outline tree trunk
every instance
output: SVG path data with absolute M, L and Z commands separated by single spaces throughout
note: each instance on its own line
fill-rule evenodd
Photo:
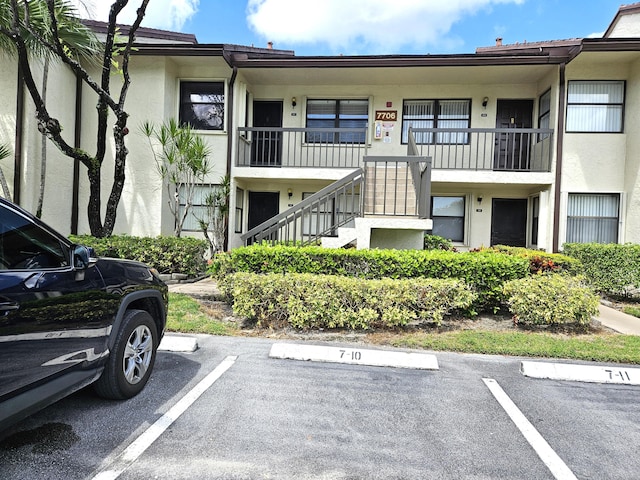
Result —
M 40 180 L 38 201 L 35 215 L 38 219 L 42 217 L 42 212 L 44 199 L 46 175 L 47 153 L 47 138 L 43 135 L 41 138 L 41 165 Z M 44 61 L 42 85 L 42 100 L 44 105 L 46 106 L 47 92 L 49 67 L 50 63 L 48 56 Z

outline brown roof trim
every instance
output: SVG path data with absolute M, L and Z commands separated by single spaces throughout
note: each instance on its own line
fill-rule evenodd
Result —
M 467 66 L 505 65 L 526 65 L 559 64 L 570 58 L 566 51 L 563 55 L 547 54 L 533 54 L 484 55 L 470 54 L 435 55 L 412 55 L 360 56 L 314 57 L 288 57 L 256 58 L 246 55 L 232 55 L 231 60 L 236 67 L 245 68 L 353 68 L 376 67 Z
M 194 45 L 199 43 L 198 42 L 195 35 L 184 33 L 143 27 L 139 27 L 136 33 L 138 37 L 161 40 L 165 40 L 168 42 L 182 42 Z M 97 33 L 106 34 L 107 32 L 108 23 L 100 21 L 86 19 L 82 19 L 81 22 L 92 30 Z M 118 24 L 119 29 L 121 34 L 125 36 L 129 34 L 130 25 Z
M 606 31 L 602 37 L 607 39 L 612 32 L 621 17 L 625 15 L 631 14 L 640 13 L 640 3 L 632 3 L 634 4 L 621 5 Z
M 584 52 L 587 51 L 606 51 L 610 52 L 615 51 L 640 51 L 640 38 L 584 38 L 580 50 Z

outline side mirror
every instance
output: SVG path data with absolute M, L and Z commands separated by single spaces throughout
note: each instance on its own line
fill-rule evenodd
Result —
M 88 268 L 96 263 L 96 259 L 92 254 L 92 250 L 86 247 L 81 245 L 76 245 L 73 250 L 73 264 L 75 269 L 79 270 L 83 270 Z

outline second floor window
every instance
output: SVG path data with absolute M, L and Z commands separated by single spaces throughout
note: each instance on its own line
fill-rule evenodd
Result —
M 406 144 L 408 140 L 408 131 L 410 127 L 415 129 L 426 128 L 452 129 L 463 128 L 470 128 L 470 100 L 463 99 L 461 100 L 405 100 L 403 104 L 402 131 L 402 143 Z M 468 144 L 468 132 L 441 131 L 436 133 L 430 132 L 415 132 L 414 137 L 417 144 Z
M 189 124 L 193 129 L 200 130 L 224 130 L 224 111 L 225 105 L 224 82 L 196 82 L 186 81 L 180 83 L 180 95 L 179 118 L 181 124 Z
M 308 99 L 306 107 L 306 127 L 315 130 L 325 129 L 354 128 L 362 129 L 361 131 L 345 132 L 328 131 L 324 132 L 319 131 L 307 132 L 306 142 L 311 143 L 353 143 L 364 144 L 366 140 L 366 128 L 368 124 L 368 100 L 342 100 L 320 99 Z
M 566 132 L 596 132 L 619 133 L 623 132 L 623 116 L 625 81 L 568 81 Z
M 550 127 L 551 94 L 551 90 L 547 90 L 546 92 L 542 94 L 539 98 L 539 104 L 538 127 L 541 129 L 549 129 Z M 548 138 L 549 134 L 539 134 L 538 141 L 545 140 L 543 139 Z

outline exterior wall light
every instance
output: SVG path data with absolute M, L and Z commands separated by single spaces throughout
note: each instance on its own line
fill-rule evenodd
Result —
M 292 108 L 295 108 L 297 104 L 297 102 L 296 97 L 292 97 L 291 102 Z
M 482 104 L 483 108 L 486 108 L 488 103 L 489 99 L 488 97 L 484 97 L 482 101 Z

